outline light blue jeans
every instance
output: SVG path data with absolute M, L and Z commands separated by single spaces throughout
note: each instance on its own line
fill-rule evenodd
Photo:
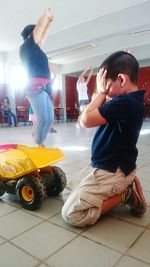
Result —
M 45 140 L 47 135 L 49 131 L 50 126 L 53 124 L 54 120 L 54 110 L 52 102 L 48 94 L 44 91 L 41 92 L 33 95 L 28 95 L 26 96 L 30 103 L 32 107 L 34 113 L 36 117 L 36 120 L 34 132 L 34 139 L 36 144 L 43 144 L 44 140 Z

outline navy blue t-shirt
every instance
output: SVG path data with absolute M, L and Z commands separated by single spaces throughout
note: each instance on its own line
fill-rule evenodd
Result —
M 107 124 L 100 126 L 97 130 L 94 137 L 92 145 L 92 154 L 91 161 L 93 167 L 100 168 L 112 172 L 116 172 L 117 168 L 120 168 L 126 176 L 132 171 L 136 168 L 136 160 L 138 152 L 136 146 L 143 120 L 144 112 L 144 90 L 140 90 L 128 94 L 120 95 L 115 97 L 111 100 L 100 107 L 99 110 L 100 114 L 107 120 Z
M 20 49 L 20 57 L 24 66 L 26 67 L 28 74 L 29 78 L 33 78 L 37 77 L 50 79 L 50 72 L 48 63 L 48 59 L 46 55 L 34 41 L 33 34 L 31 34 L 29 38 L 27 38 L 21 46 Z

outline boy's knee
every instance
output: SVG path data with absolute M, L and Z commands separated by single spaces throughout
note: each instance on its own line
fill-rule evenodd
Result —
M 64 205 L 61 212 L 63 218 L 65 222 L 66 222 L 72 225 L 72 221 L 69 209 L 68 210 L 65 206 L 65 203 Z
M 76 210 L 73 211 L 69 208 L 65 207 L 65 204 L 64 207 L 62 209 L 62 216 L 64 220 L 64 221 L 73 226 L 80 227 L 84 227 L 90 225 L 94 225 L 97 221 L 100 216 L 100 209 L 96 208 L 84 210 L 80 211 L 81 210 L 76 211 Z
M 86 225 L 82 225 L 82 224 L 78 215 L 77 212 L 73 211 L 72 212 L 69 208 L 67 209 L 64 204 L 64 207 L 62 209 L 62 216 L 65 222 L 73 226 L 83 227 Z

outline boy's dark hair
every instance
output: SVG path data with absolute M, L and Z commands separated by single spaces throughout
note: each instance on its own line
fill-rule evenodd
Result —
M 137 84 L 139 67 L 139 64 L 135 57 L 129 53 L 124 51 L 119 51 L 115 53 L 114 53 L 105 59 L 101 65 L 100 68 L 103 68 L 107 70 L 107 72 L 106 79 L 110 78 L 111 79 L 114 81 L 116 80 L 119 73 L 122 73 L 128 75 L 132 83 Z
M 28 37 L 33 31 L 36 25 L 34 24 L 30 24 L 32 25 L 27 25 L 23 30 L 21 34 L 21 35 L 25 41 Z

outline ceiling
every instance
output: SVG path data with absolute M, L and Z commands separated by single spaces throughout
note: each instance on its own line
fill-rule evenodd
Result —
M 150 0 L 81 0 L 72 1 L 70 0 L 28 0 L 24 1 L 16 0 L 11 1 L 7 0 L 3 1 L 1 0 L 0 17 L 1 28 L 0 41 L 0 51 L 9 53 L 11 51 L 16 51 L 22 42 L 20 34 L 25 25 L 36 23 L 38 19 L 47 7 L 51 7 L 54 15 L 54 21 L 50 30 L 49 36 L 44 47 L 44 48 L 52 62 L 59 64 L 75 64 L 87 60 L 90 62 L 96 62 L 97 57 L 102 57 L 115 51 L 127 48 L 140 60 L 150 59 Z

